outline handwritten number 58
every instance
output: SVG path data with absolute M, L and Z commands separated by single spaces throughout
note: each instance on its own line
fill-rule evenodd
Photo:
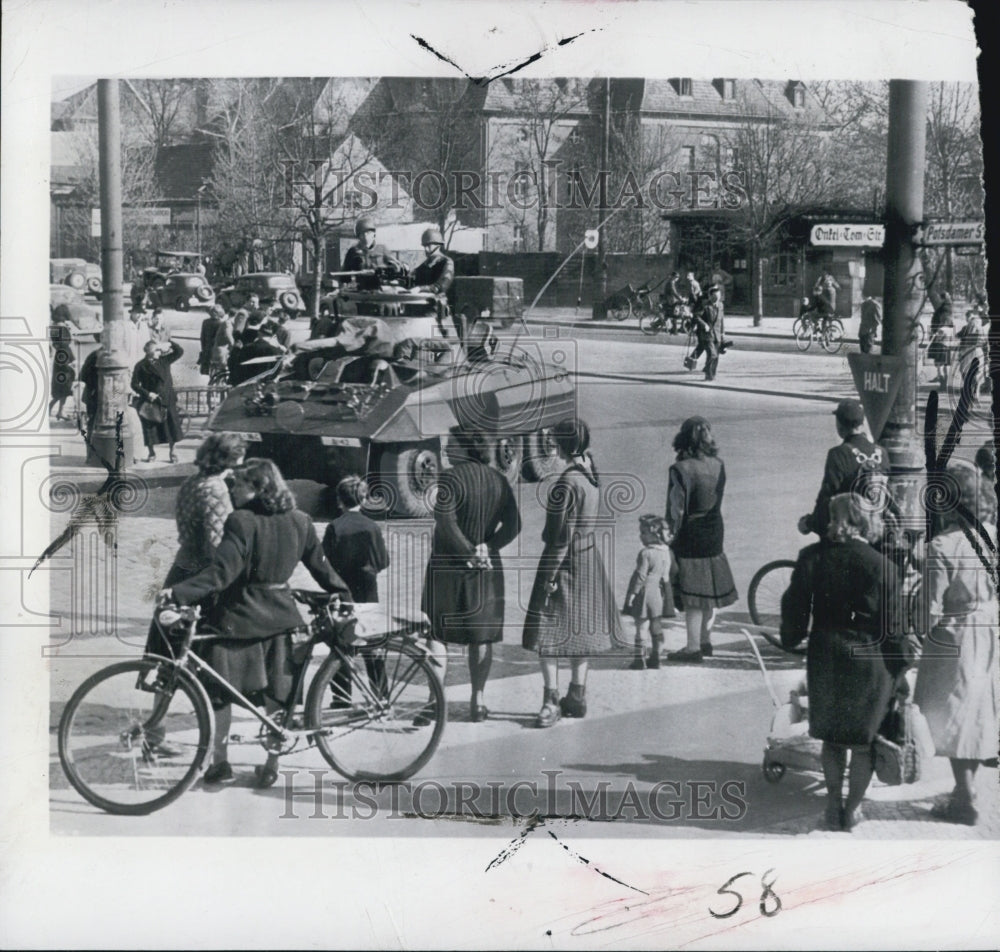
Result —
M 777 877 L 772 874 L 776 871 L 772 868 L 765 871 L 761 878 L 761 894 L 759 902 L 759 909 L 761 914 L 766 917 L 772 917 L 778 914 L 782 905 L 780 897 L 771 889 Z M 730 888 L 735 881 L 743 877 L 754 875 L 749 871 L 734 875 L 721 887 L 716 891 L 720 895 L 730 895 L 735 897 L 736 901 L 735 906 L 727 912 L 717 912 L 709 908 L 709 912 L 714 918 L 723 919 L 728 918 L 736 914 L 743 905 L 743 896 L 735 890 Z

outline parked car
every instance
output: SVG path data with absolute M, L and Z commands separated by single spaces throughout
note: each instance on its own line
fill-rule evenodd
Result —
M 184 311 L 192 307 L 211 307 L 215 302 L 215 294 L 204 275 L 196 274 L 176 273 L 167 275 L 161 283 L 157 282 L 151 287 L 147 287 L 148 298 L 153 307 L 166 307 Z
M 52 258 L 50 262 L 50 283 L 57 284 L 64 284 L 82 292 L 86 291 L 95 295 L 99 300 L 103 292 L 102 273 L 99 265 L 88 262 L 81 258 Z
M 82 292 L 71 286 L 62 284 L 50 284 L 50 318 L 54 319 L 59 315 L 69 324 L 74 335 L 91 335 L 98 341 L 104 328 L 100 310 L 85 301 Z
M 251 294 L 257 294 L 262 306 L 277 305 L 291 317 L 305 313 L 307 309 L 293 275 L 281 272 L 259 272 L 243 275 L 237 278 L 234 283 L 223 288 L 217 294 L 220 303 L 227 308 L 238 308 L 243 306 Z

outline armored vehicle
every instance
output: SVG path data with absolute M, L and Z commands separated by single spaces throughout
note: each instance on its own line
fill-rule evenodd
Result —
M 576 398 L 565 340 L 497 340 L 487 324 L 480 323 L 463 343 L 439 338 L 397 338 L 379 317 L 347 317 L 339 337 L 305 342 L 281 358 L 259 358 L 263 373 L 230 391 L 208 422 L 209 430 L 239 432 L 249 440 L 250 454 L 273 458 L 287 478 L 306 478 L 332 484 L 349 473 L 367 474 L 376 506 L 403 516 L 427 516 L 433 509 L 433 490 L 441 467 L 453 464 L 459 454 L 454 436 L 460 431 L 485 433 L 495 439 L 496 466 L 509 479 L 539 479 L 558 468 L 558 459 L 548 431 L 558 421 L 576 413 Z

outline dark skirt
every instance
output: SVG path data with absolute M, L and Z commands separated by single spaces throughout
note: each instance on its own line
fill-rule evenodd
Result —
M 888 710 L 894 684 L 894 680 L 885 664 L 880 646 L 875 638 L 854 632 L 820 631 L 811 632 L 807 652 L 807 682 L 810 709 L 809 732 L 812 737 L 825 741 L 845 745 L 858 746 L 871 744 Z
M 434 638 L 449 644 L 477 644 L 498 642 L 502 640 L 504 614 L 504 582 L 502 565 L 498 554 L 490 553 L 492 567 L 488 569 L 470 569 L 463 559 L 432 555 L 425 579 L 422 608 L 430 619 Z
M 672 579 L 674 589 L 686 609 L 709 609 L 728 606 L 736 602 L 738 595 L 727 557 L 723 554 L 700 558 L 690 558 L 679 556 L 674 559 L 674 573 Z
M 292 690 L 298 667 L 293 663 L 289 633 L 283 633 L 256 640 L 214 640 L 196 645 L 196 652 L 236 689 L 246 696 L 252 703 L 259 704 L 265 694 L 281 704 L 285 704 Z M 233 697 L 215 679 L 203 675 L 201 679 L 215 708 L 233 702 Z
M 71 365 L 72 355 L 67 351 L 58 351 L 53 361 L 51 380 L 51 399 L 55 400 L 64 399 L 71 395 L 73 391 L 73 384 L 76 378 L 75 371 Z

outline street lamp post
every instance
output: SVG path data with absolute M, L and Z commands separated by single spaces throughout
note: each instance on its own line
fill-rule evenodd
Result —
M 884 311 L 884 354 L 903 358 L 902 381 L 881 438 L 889 454 L 891 466 L 890 489 L 900 511 L 902 528 L 911 538 L 921 533 L 926 523 L 920 504 L 920 475 L 923 469 L 921 451 L 916 438 L 916 385 L 917 337 L 914 332 L 922 297 L 920 281 L 922 267 L 912 240 L 913 227 L 923 219 L 927 97 L 927 82 L 891 80 L 889 91 L 889 115 L 887 161 Z
M 96 464 L 102 461 L 123 472 L 132 457 L 133 437 L 126 408 L 129 389 L 129 369 L 124 351 L 122 232 L 119 95 L 118 80 L 101 79 L 97 82 L 98 104 L 99 157 L 103 293 L 102 298 L 103 329 L 101 353 L 98 359 L 98 406 L 88 452 L 88 463 Z

